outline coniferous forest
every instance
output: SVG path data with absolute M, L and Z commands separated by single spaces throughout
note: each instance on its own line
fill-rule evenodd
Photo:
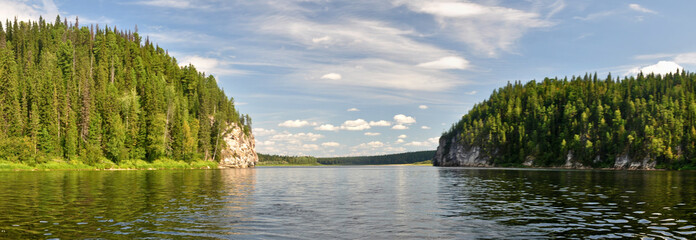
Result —
M 105 26 L 81 26 L 77 18 L 73 24 L 58 16 L 52 23 L 42 19 L 36 22 L 8 21 L 0 25 L 0 130 L 0 160 L 34 164 L 58 159 L 76 161 L 91 165 L 103 161 L 143 160 L 152 161 L 163 158 L 188 161 L 207 160 L 219 160 L 225 142 L 220 139 L 229 124 L 241 124 L 246 134 L 250 133 L 251 119 L 246 115 L 240 115 L 235 108 L 233 99 L 226 96 L 213 77 L 197 71 L 193 65 L 182 67 L 163 49 L 137 33 L 137 25 L 134 31 Z
M 495 90 L 488 100 L 478 104 L 447 132 L 442 135 L 448 139 L 458 134 L 459 144 L 466 146 L 477 146 L 497 165 L 520 165 L 531 158 L 536 166 L 561 166 L 570 155 L 587 167 L 611 167 L 617 157 L 626 155 L 632 159 L 649 159 L 656 162 L 658 168 L 684 169 L 696 167 L 696 74 L 683 71 L 664 75 L 642 74 L 621 79 L 610 76 L 600 80 L 596 74 L 574 77 L 569 79 L 547 78 L 540 82 L 532 81 L 525 84 L 516 82 Z
M 411 152 L 370 156 L 340 157 L 318 157 L 320 158 L 309 156 L 290 156 L 274 155 L 258 154 L 260 164 L 275 165 L 376 165 L 399 164 L 409 164 L 431 160 L 436 151 L 418 151 L 416 152 Z

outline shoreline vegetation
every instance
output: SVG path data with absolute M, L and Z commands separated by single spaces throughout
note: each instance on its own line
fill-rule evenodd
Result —
M 393 154 L 373 156 L 341 157 L 318 157 L 320 158 L 309 156 L 284 156 L 276 155 L 258 154 L 259 158 L 258 166 L 320 166 L 343 165 L 432 165 L 431 158 L 435 155 L 435 151 L 419 151 L 417 152 L 412 152 Z
M 223 160 L 227 146 L 225 137 L 236 126 L 240 126 L 244 135 L 251 136 L 251 118 L 237 110 L 233 98 L 227 96 L 214 77 L 199 71 L 193 65 L 181 66 L 165 49 L 134 31 L 113 26 L 79 25 L 77 17 L 73 23 L 58 16 L 52 22 L 42 18 L 37 21 L 12 21 L 0 22 L 0 169 L 161 169 L 215 167 Z
M 555 167 L 605 169 L 653 169 L 690 170 L 696 169 L 696 74 L 682 70 L 663 75 L 642 73 L 621 79 L 610 74 L 604 79 L 599 78 L 596 73 L 568 78 L 546 78 L 541 81 L 515 82 L 495 90 L 488 99 L 477 104 L 442 136 L 439 148 L 442 152 L 435 159 L 435 165 L 448 166 L 469 165 Z M 455 156 L 466 156 L 461 159 Z
M 110 161 L 88 165 L 78 161 L 66 161 L 56 160 L 32 165 L 25 163 L 19 163 L 2 160 L 0 160 L 0 172 L 7 171 L 38 171 L 61 170 L 154 170 L 177 169 L 215 169 L 219 167 L 218 163 L 211 161 L 198 161 L 188 162 L 169 159 L 161 159 L 149 162 L 142 160 L 125 160 L 117 164 Z

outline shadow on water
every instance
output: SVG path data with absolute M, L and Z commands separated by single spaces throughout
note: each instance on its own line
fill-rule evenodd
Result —
M 251 203 L 250 197 L 254 192 L 255 176 L 255 169 L 232 169 L 226 170 L 93 171 L 4 172 L 0 173 L 0 185 L 3 189 L 0 193 L 0 238 L 24 239 L 29 238 L 60 238 L 65 239 L 101 237 L 105 238 L 178 237 L 201 238 L 235 234 L 235 222 L 242 222 L 252 217 L 244 211 Z
M 673 238 L 692 239 L 696 237 L 696 179 L 693 172 L 653 171 L 586 171 L 566 170 L 449 168 L 439 170 L 440 182 L 439 189 L 440 201 L 445 211 L 444 217 L 466 219 L 470 221 L 495 221 L 490 230 L 507 238 L 552 237 L 575 238 L 613 238 L 630 237 Z

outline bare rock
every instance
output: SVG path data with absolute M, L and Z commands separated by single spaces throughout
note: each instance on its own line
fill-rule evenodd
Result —
M 253 134 L 245 134 L 241 125 L 237 124 L 232 124 L 227 130 L 223 139 L 228 147 L 222 150 L 222 157 L 219 166 L 222 168 L 246 168 L 255 166 L 258 161 L 258 157 L 255 151 L 255 140 Z

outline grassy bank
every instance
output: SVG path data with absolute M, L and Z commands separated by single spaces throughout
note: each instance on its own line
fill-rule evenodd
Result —
M 316 162 L 317 161 L 311 162 L 304 162 L 284 161 L 264 161 L 260 158 L 259 162 L 255 165 L 258 166 L 320 166 L 322 165 Z
M 0 171 L 14 171 L 53 170 L 105 170 L 152 169 L 200 169 L 217 168 L 218 166 L 217 162 L 205 161 L 195 161 L 190 163 L 182 161 L 178 161 L 169 159 L 160 159 L 152 162 L 149 162 L 141 160 L 126 160 L 122 161 L 117 164 L 109 161 L 104 161 L 90 165 L 77 161 L 67 161 L 55 160 L 43 163 L 39 163 L 31 165 L 24 163 L 18 163 L 0 160 Z
M 317 163 L 313 164 L 302 164 L 283 162 L 258 162 L 256 166 L 261 167 L 270 166 L 268 167 L 285 166 L 356 166 L 356 164 L 329 164 L 331 165 Z M 384 166 L 432 166 L 432 161 L 430 160 L 426 160 L 426 161 L 404 164 L 377 164 L 375 165 Z M 363 165 L 367 165 L 365 164 L 360 164 Z
M 433 164 L 432 165 L 432 160 L 427 160 L 425 161 L 417 162 L 409 164 L 405 164 L 405 165 L 409 165 L 424 166 L 432 166 Z

